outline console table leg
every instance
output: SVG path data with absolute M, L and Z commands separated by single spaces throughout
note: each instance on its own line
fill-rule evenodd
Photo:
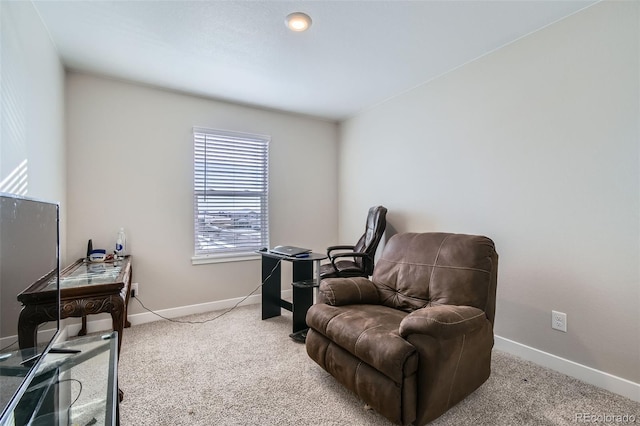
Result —
M 82 318 L 82 323 L 80 331 L 78 332 L 78 336 L 85 336 L 87 333 L 87 319 L 86 315 L 83 315 Z
M 56 321 L 58 318 L 59 312 L 57 308 L 57 304 L 48 304 L 46 305 L 25 305 L 21 310 L 18 321 L 18 343 L 20 349 L 26 349 L 35 347 L 37 343 L 37 331 L 40 324 L 50 321 Z

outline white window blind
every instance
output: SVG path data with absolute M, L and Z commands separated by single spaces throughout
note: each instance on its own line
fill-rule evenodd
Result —
M 239 254 L 246 253 L 269 246 L 268 237 L 268 146 L 271 137 L 208 129 L 194 128 L 194 188 L 195 256 L 203 256 L 221 254 Z

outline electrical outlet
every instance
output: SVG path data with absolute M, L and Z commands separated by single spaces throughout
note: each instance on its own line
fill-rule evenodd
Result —
M 556 311 L 552 311 L 552 325 L 551 323 L 552 328 L 563 332 L 567 332 L 567 317 L 566 313 Z
M 131 284 L 131 297 L 135 297 L 139 296 L 139 283 L 136 282 Z

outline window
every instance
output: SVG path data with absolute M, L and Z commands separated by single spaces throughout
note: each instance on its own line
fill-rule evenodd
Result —
M 194 189 L 195 259 L 205 256 L 219 257 L 247 254 L 268 245 L 268 145 L 271 137 L 208 129 L 194 128 Z

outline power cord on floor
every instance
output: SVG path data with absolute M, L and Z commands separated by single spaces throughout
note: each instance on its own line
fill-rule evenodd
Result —
M 204 320 L 199 321 L 181 320 L 174 319 L 166 317 L 146 307 L 137 295 L 131 296 L 139 303 L 142 308 L 151 313 L 165 320 L 176 323 L 189 324 L 202 324 L 210 322 L 215 320 L 223 316 L 237 308 L 238 306 L 252 295 L 259 289 L 263 286 L 266 281 L 271 277 L 282 261 L 282 259 L 278 259 L 276 264 L 265 279 L 258 285 L 255 289 L 245 296 L 233 306 L 227 310 L 214 317 Z
M 79 385 L 79 390 L 77 395 L 75 399 L 69 404 L 69 408 L 71 408 L 79 399 L 82 393 L 83 389 L 83 385 L 81 381 L 77 379 L 69 378 L 70 379 L 65 379 L 56 381 L 55 384 L 58 385 L 65 382 L 76 383 Z

